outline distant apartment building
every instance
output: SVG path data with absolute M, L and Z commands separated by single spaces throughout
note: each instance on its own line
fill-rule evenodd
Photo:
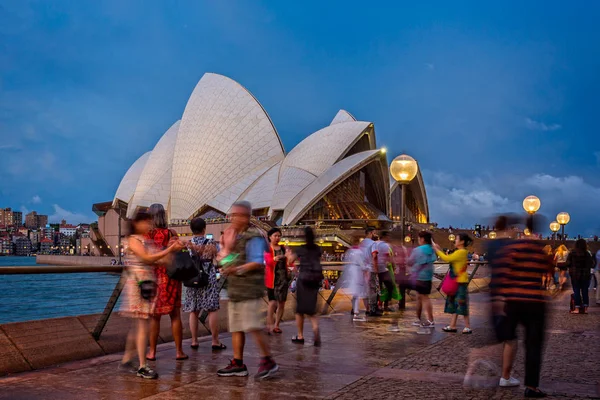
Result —
M 3 255 L 12 255 L 13 253 L 13 244 L 9 236 L 3 236 L 1 237 L 0 238 L 0 254 Z
M 0 226 L 4 226 L 6 227 L 14 225 L 14 216 L 13 212 L 11 208 L 0 208 Z
M 25 218 L 25 226 L 30 229 L 36 229 L 44 227 L 48 224 L 48 217 L 47 215 L 43 215 L 37 214 L 36 210 L 29 213 L 28 213 Z
M 35 251 L 39 249 L 39 245 L 44 238 L 43 234 L 41 230 L 32 230 L 28 232 L 28 236 L 31 241 L 33 250 Z
M 41 229 L 42 235 L 44 237 L 50 240 L 54 243 L 55 233 L 54 229 L 53 229 L 48 226 Z
M 42 238 L 40 241 L 39 246 L 39 253 L 42 254 L 50 254 L 52 253 L 52 249 L 54 244 L 52 240 L 46 238 Z
M 30 239 L 26 237 L 21 236 L 17 236 L 15 240 L 13 237 L 14 247 L 15 249 L 14 254 L 17 256 L 29 256 L 32 252 L 32 247 Z
M 23 213 L 20 211 L 13 211 L 13 225 L 18 228 L 22 226 L 23 226 Z
M 77 232 L 77 227 L 73 225 L 67 224 L 61 224 L 59 227 L 59 233 L 65 236 L 72 237 L 73 235 L 74 237 Z
M 62 254 L 67 254 L 70 252 L 70 248 L 72 247 L 71 243 L 71 239 L 68 237 L 61 237 L 58 242 L 59 249 Z

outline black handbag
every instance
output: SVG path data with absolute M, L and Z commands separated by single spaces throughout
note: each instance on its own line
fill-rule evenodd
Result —
M 198 272 L 197 266 L 192 257 L 189 250 L 185 249 L 176 253 L 175 253 L 171 264 L 166 267 L 166 272 L 169 278 L 175 280 L 184 282 L 189 280 L 197 276 Z
M 142 299 L 149 301 L 153 300 L 156 295 L 157 291 L 157 285 L 155 281 L 150 280 L 147 280 L 138 282 L 140 293 Z
M 202 288 L 208 286 L 209 282 L 209 268 L 212 267 L 212 260 L 208 260 L 201 258 L 197 253 L 191 252 L 191 258 L 196 268 L 196 276 L 190 279 L 183 282 L 184 286 L 192 288 Z

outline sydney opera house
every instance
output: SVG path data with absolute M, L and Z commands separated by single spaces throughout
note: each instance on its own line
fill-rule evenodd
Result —
M 238 83 L 222 75 L 207 73 L 201 78 L 190 97 L 181 118 L 168 129 L 152 149 L 139 157 L 124 174 L 112 201 L 95 204 L 92 209 L 100 216 L 93 237 L 95 246 L 102 247 L 107 254 L 113 253 L 120 234 L 119 222 L 133 215 L 137 209 L 156 203 L 164 204 L 172 225 L 185 236 L 187 221 L 199 215 L 216 224 L 226 222 L 227 211 L 237 200 L 247 200 L 252 204 L 255 221 L 265 225 L 290 227 L 309 224 L 341 232 L 369 225 L 391 228 L 400 216 L 400 189 L 390 175 L 385 149 L 377 147 L 374 123 L 366 121 L 358 121 L 348 112 L 340 110 L 329 125 L 309 135 L 290 151 L 286 152 L 279 135 L 266 111 L 252 94 Z M 406 214 L 408 221 L 427 223 L 429 216 L 425 187 L 420 172 L 407 188 Z M 219 226 L 213 228 L 216 235 L 223 229 Z

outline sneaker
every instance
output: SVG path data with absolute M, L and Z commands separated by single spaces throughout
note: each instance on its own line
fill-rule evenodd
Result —
M 134 361 L 129 361 L 125 363 L 120 363 L 119 367 L 118 365 L 118 370 L 122 372 L 133 373 L 137 373 L 138 371 L 138 367 L 132 362 Z
M 399 332 L 401 331 L 399 326 L 397 325 L 393 325 L 388 328 L 389 333 L 390 332 Z
M 249 374 L 246 365 L 242 364 L 243 365 L 237 365 L 232 359 L 230 363 L 227 367 L 217 371 L 217 375 L 223 377 L 237 376 L 240 377 L 248 376 Z
M 279 366 L 271 359 L 269 359 L 261 361 L 258 372 L 255 376 L 255 380 L 265 380 L 270 378 L 279 370 Z
M 157 379 L 158 377 L 158 373 L 146 366 L 144 366 L 137 371 L 137 376 L 146 379 Z
M 353 322 L 366 322 L 366 317 L 362 316 L 359 314 L 355 314 L 353 317 Z
M 420 327 L 422 324 L 421 320 L 417 320 L 413 322 L 412 321 L 412 326 L 415 326 Z
M 518 386 L 520 385 L 520 381 L 517 379 L 511 376 L 509 379 L 505 379 L 501 377 L 499 382 L 499 386 L 502 387 L 513 387 Z
M 434 327 L 434 322 L 428 321 L 426 321 L 422 323 L 421 322 L 420 327 L 425 328 L 430 328 Z
M 524 397 L 529 398 L 544 398 L 548 395 L 538 389 L 537 390 L 533 390 L 529 388 L 526 388 L 524 393 Z

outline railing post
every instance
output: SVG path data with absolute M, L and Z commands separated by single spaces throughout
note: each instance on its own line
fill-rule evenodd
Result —
M 92 333 L 93 339 L 99 340 L 101 335 L 116 304 L 119 298 L 126 280 L 127 272 L 123 270 L 109 300 Z

